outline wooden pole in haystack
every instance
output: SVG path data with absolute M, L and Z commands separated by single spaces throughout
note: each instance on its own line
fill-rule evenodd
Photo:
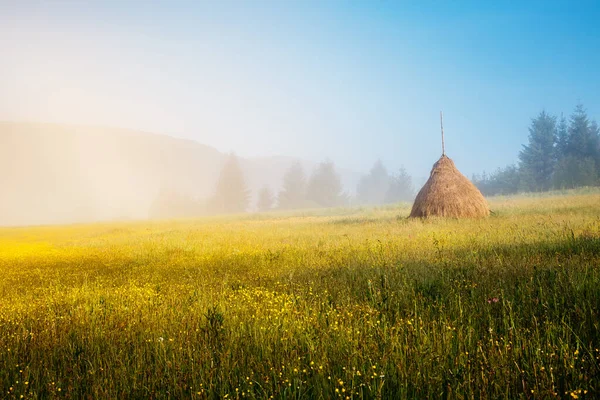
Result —
M 461 218 L 475 218 L 488 216 L 490 212 L 487 202 L 475 185 L 460 173 L 451 159 L 445 155 L 445 149 L 443 123 L 443 114 L 440 110 L 440 122 L 442 145 L 442 156 L 433 166 L 428 180 L 417 194 L 409 217 L 418 218 L 438 217 Z
M 442 146 L 442 155 L 445 155 L 445 149 L 444 138 L 443 121 L 443 114 L 441 110 L 440 113 L 440 122 L 441 128 Z

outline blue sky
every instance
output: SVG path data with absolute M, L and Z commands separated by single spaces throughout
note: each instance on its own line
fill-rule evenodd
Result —
M 552 113 L 570 113 L 580 100 L 593 118 L 600 118 L 600 5 L 596 2 L 456 2 L 346 1 L 227 1 L 183 2 L 101 1 L 94 2 L 0 1 L 0 120 L 28 120 L 103 125 L 147 130 L 191 139 L 245 156 L 287 155 L 318 161 L 326 157 L 347 168 L 366 170 L 380 157 L 391 171 L 403 165 L 417 178 L 426 177 L 433 162 L 440 156 L 439 111 L 443 109 L 447 152 L 465 174 L 492 170 L 516 161 L 531 118 L 544 109 Z

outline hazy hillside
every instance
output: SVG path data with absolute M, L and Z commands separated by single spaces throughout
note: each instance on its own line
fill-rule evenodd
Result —
M 192 141 L 167 136 L 121 129 L 73 126 L 53 124 L 9 123 L 0 123 L 0 225 L 42 224 L 134 218 L 146 218 L 151 205 L 160 189 L 164 188 L 198 198 L 206 198 L 212 194 L 217 177 L 227 155 L 211 147 Z M 266 157 L 241 160 L 248 185 L 254 194 L 264 184 L 277 191 L 284 172 L 295 160 L 288 157 Z M 341 170 L 342 180 L 351 192 L 354 188 L 359 174 Z M 310 162 L 304 162 L 307 174 L 312 166 Z

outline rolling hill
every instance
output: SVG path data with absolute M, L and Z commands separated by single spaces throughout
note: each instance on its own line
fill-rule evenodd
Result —
M 220 170 L 228 155 L 216 149 L 191 140 L 175 138 L 169 136 L 123 129 L 56 124 L 0 122 L 0 225 L 31 225 L 147 218 L 152 203 L 161 189 L 166 189 L 198 199 L 208 198 L 212 193 Z M 253 197 L 261 186 L 268 186 L 274 191 L 278 190 L 285 171 L 296 159 L 284 156 L 239 159 Z M 360 174 L 355 172 L 339 169 L 346 190 L 353 191 Z M 314 163 L 302 161 L 308 175 Z

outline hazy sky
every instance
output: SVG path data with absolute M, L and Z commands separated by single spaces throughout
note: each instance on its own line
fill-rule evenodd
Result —
M 552 113 L 571 112 L 577 102 L 582 101 L 593 118 L 600 118 L 600 3 L 579 1 L 558 3 L 550 1 L 463 2 L 379 1 L 187 1 L 48 1 L 0 0 L 0 120 L 67 122 L 133 128 L 194 139 L 224 151 L 233 150 L 242 156 L 286 155 L 318 160 L 328 157 L 342 166 L 365 171 L 379 157 L 393 170 L 403 164 L 415 177 L 424 177 L 440 154 L 438 110 L 444 110 L 447 153 L 467 175 L 515 162 L 521 143 L 526 142 L 529 119 L 544 108 Z

